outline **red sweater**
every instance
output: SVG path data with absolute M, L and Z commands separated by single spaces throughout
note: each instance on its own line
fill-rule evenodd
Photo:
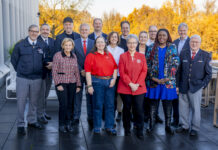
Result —
M 135 52 L 133 60 L 129 52 L 127 51 L 120 56 L 119 64 L 119 68 L 120 78 L 118 85 L 118 90 L 117 88 L 118 93 L 125 94 L 135 95 L 139 95 L 147 92 L 145 83 L 145 79 L 147 74 L 147 65 L 146 60 L 144 55 L 139 53 L 140 52 Z M 130 87 L 129 84 L 131 82 L 135 84 L 139 84 L 139 85 L 138 89 L 134 92 L 132 92 Z

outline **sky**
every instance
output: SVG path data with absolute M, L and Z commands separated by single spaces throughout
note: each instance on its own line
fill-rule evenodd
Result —
M 124 16 L 128 16 L 128 14 L 132 12 L 134 8 L 142 8 L 140 7 L 144 4 L 149 6 L 153 8 L 160 8 L 162 5 L 166 0 L 93 0 L 92 4 L 89 9 L 88 11 L 90 12 L 92 16 L 97 17 L 102 17 L 104 12 L 110 13 L 109 12 L 113 9 L 120 13 L 120 14 Z M 198 9 L 203 9 L 203 5 L 205 1 L 206 0 L 194 0 L 195 4 L 196 4 Z M 218 0 L 216 2 L 216 7 L 218 7 Z

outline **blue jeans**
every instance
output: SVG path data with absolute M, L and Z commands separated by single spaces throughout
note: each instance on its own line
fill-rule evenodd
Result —
M 82 85 L 80 92 L 76 93 L 75 97 L 74 108 L 74 115 L 73 119 L 80 119 L 81 113 L 81 107 L 82 103 L 83 91 L 84 84 L 86 84 L 85 79 L 84 77 L 81 77 L 81 87 Z M 91 120 L 93 119 L 93 115 L 92 100 L 92 96 L 90 94 L 86 93 L 85 96 L 86 94 L 86 98 L 87 114 L 88 118 L 86 119 Z
M 101 128 L 102 116 L 102 111 L 104 105 L 105 113 L 105 128 L 113 128 L 114 122 L 114 102 L 115 86 L 114 86 L 111 88 L 109 87 L 111 79 L 100 79 L 92 76 L 92 83 L 94 90 L 93 97 L 93 115 L 94 127 L 95 129 L 99 129 Z

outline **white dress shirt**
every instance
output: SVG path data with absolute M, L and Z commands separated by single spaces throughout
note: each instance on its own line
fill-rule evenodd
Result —
M 152 45 L 152 44 L 155 42 L 149 39 L 148 40 L 146 44 L 148 46 Z
M 109 44 L 107 47 L 108 51 L 112 54 L 113 58 L 114 58 L 117 65 L 119 64 L 120 55 L 123 53 L 124 53 L 124 49 L 118 46 L 117 46 L 114 48 L 112 48 Z M 118 77 L 119 75 L 119 70 L 118 72 Z
M 179 56 L 185 43 L 188 38 L 188 35 L 186 38 L 182 40 L 180 39 L 178 46 L 178 54 Z
M 36 45 L 37 41 L 38 40 L 32 41 L 28 36 L 28 43 L 29 41 L 30 45 Z M 34 43 L 35 44 L 33 44 L 33 43 Z

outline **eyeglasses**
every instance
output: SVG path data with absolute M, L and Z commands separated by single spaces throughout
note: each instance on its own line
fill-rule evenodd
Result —
M 156 33 L 158 31 L 148 31 L 151 33 Z
M 35 33 L 39 33 L 39 31 L 29 30 L 29 32 Z
M 201 42 L 195 41 L 190 41 L 191 44 L 199 44 Z
M 136 42 L 129 42 L 127 44 L 133 45 L 138 43 Z

